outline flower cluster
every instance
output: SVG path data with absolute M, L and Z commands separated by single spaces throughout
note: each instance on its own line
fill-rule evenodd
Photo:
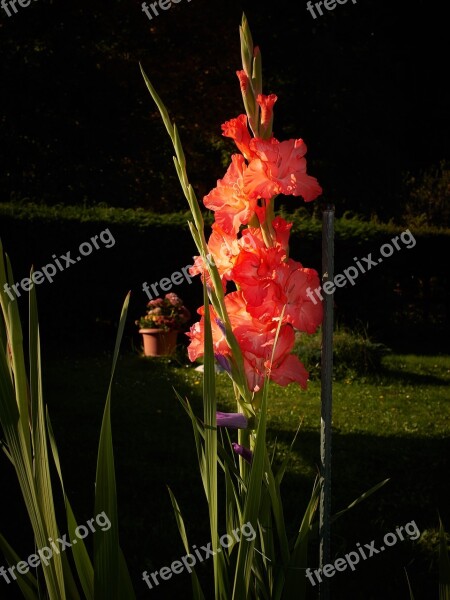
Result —
M 225 295 L 224 302 L 234 336 L 241 350 L 246 381 L 250 392 L 257 392 L 262 388 L 265 376 L 282 386 L 295 382 L 305 388 L 309 374 L 297 357 L 292 354 L 296 331 L 314 333 L 322 320 L 322 307 L 320 303 L 313 303 L 305 291 L 319 287 L 318 273 L 289 257 L 289 237 L 292 224 L 279 217 L 275 217 L 274 200 L 278 194 L 300 196 L 307 202 L 314 200 L 322 191 L 316 179 L 306 173 L 306 145 L 302 139 L 280 141 L 272 135 L 273 110 L 277 95 L 262 95 L 260 49 L 247 46 L 243 53 L 243 70 L 237 72 L 246 112 L 222 125 L 223 135 L 233 140 L 239 152 L 232 155 L 231 162 L 224 176 L 213 190 L 204 197 L 204 205 L 214 212 L 215 220 L 207 246 L 210 257 L 217 268 Z M 231 370 L 233 356 L 224 325 L 213 307 L 209 305 L 215 356 L 222 366 Z M 204 354 L 204 307 L 198 309 L 201 319 L 190 328 L 189 358 L 192 362 Z M 197 256 L 190 271 L 192 275 L 200 274 L 210 289 L 216 292 L 209 269 L 203 257 Z M 232 282 L 235 286 L 231 292 L 228 282 Z
M 187 308 L 183 305 L 183 301 L 174 293 L 167 293 L 164 298 L 157 298 L 148 302 L 146 314 L 135 322 L 141 329 L 161 329 L 165 331 L 178 330 L 190 319 L 190 313 Z

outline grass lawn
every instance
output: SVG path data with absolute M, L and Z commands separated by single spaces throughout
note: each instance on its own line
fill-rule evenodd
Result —
M 399 542 L 383 553 L 358 564 L 355 571 L 336 573 L 332 580 L 332 598 L 372 600 L 409 598 L 404 569 L 408 572 L 416 598 L 437 598 L 436 543 L 439 511 L 446 527 L 450 530 L 450 489 L 448 473 L 450 414 L 449 391 L 450 357 L 390 355 L 384 359 L 383 372 L 372 378 L 341 380 L 334 384 L 333 491 L 333 512 L 341 509 L 377 482 L 389 477 L 391 482 L 336 522 L 332 534 L 333 560 L 355 549 L 357 542 L 363 545 L 375 540 L 378 547 L 384 535 L 413 520 L 422 533 L 420 540 Z M 190 579 L 183 573 L 150 591 L 141 579 L 141 572 L 163 568 L 184 554 L 168 496 L 167 485 L 173 490 L 183 511 L 191 544 L 203 545 L 209 541 L 207 510 L 201 487 L 190 422 L 173 394 L 172 386 L 189 398 L 200 415 L 202 374 L 172 360 L 143 358 L 131 353 L 120 358 L 113 390 L 112 418 L 118 490 L 122 546 L 133 577 L 138 598 L 190 598 Z M 75 358 L 44 356 L 44 393 L 59 446 L 65 485 L 80 524 L 93 517 L 95 462 L 100 426 L 109 377 L 110 355 L 96 355 Z M 312 380 L 306 393 L 296 387 L 282 388 L 271 386 L 268 435 L 272 446 L 276 443 L 279 457 L 291 453 L 291 465 L 283 487 L 287 520 L 292 534 L 298 525 L 316 473 L 319 457 L 320 384 Z M 3 508 L 0 530 L 22 555 L 29 556 L 34 550 L 18 487 L 6 457 L 0 459 Z M 219 409 L 233 410 L 233 391 L 226 374 L 217 376 Z M 317 543 L 311 544 L 310 567 L 317 568 Z M 0 581 L 0 597 L 15 598 L 11 585 L 5 597 L 5 584 Z M 288 448 L 300 422 L 301 428 L 293 450 Z M 201 578 L 208 574 L 211 564 L 198 571 Z M 317 587 L 310 587 L 311 598 L 317 598 Z M 66 532 L 61 511 L 61 529 Z

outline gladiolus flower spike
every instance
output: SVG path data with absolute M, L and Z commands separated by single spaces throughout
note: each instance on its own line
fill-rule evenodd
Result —
M 265 376 L 283 387 L 294 381 L 306 389 L 308 373 L 297 357 L 292 354 L 296 331 L 310 334 L 316 331 L 322 320 L 322 305 L 317 301 L 313 303 L 307 293 L 308 288 L 315 289 L 319 284 L 319 273 L 289 258 L 289 237 L 292 224 L 274 215 L 274 198 L 278 195 L 300 196 L 307 202 L 313 201 L 322 191 L 317 179 L 306 173 L 306 145 L 301 138 L 280 141 L 272 135 L 273 109 L 278 96 L 262 94 L 261 55 L 259 49 L 254 47 L 247 21 L 244 16 L 240 30 L 243 69 L 237 71 L 246 113 L 226 121 L 222 126 L 223 135 L 233 140 L 237 149 L 224 176 L 204 198 L 204 205 L 214 212 L 215 220 L 207 246 L 222 281 L 224 306 L 233 334 L 240 348 L 243 364 L 239 363 L 239 373 L 243 370 L 250 396 L 256 398 L 263 387 Z M 236 370 L 224 323 L 213 310 L 211 317 L 215 359 L 234 377 Z M 202 355 L 204 338 L 204 317 L 190 329 L 189 358 L 193 360 Z M 212 281 L 202 257 L 196 257 L 190 275 L 200 274 L 210 288 Z M 278 323 L 283 314 L 276 350 L 274 346 Z M 227 282 L 233 282 L 238 290 L 227 293 Z

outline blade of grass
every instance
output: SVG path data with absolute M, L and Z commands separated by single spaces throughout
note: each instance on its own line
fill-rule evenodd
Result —
M 415 600 L 414 597 L 412 589 L 406 568 L 405 569 L 405 574 L 407 581 L 409 594 L 410 596 L 410 600 Z

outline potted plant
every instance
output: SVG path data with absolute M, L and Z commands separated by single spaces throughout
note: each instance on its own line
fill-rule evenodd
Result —
M 177 335 L 181 328 L 190 319 L 190 313 L 187 308 L 183 305 L 183 301 L 174 293 L 167 293 L 164 298 L 157 298 L 148 302 L 146 314 L 135 322 L 139 327 L 139 333 L 143 335 L 144 351 L 145 356 L 165 356 L 171 354 L 174 350 L 176 346 Z

